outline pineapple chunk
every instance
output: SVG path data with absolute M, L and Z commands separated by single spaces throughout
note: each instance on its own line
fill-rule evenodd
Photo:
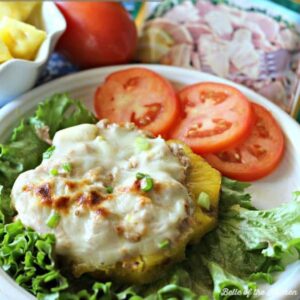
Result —
M 151 27 L 145 31 L 140 39 L 139 39 L 137 55 L 137 59 L 142 62 L 153 63 L 157 63 L 164 55 L 168 53 L 171 48 L 174 44 L 174 41 L 171 36 L 169 36 L 167 32 L 158 28 L 153 28 Z
M 35 1 L 1 1 L 0 4 L 0 20 L 5 16 L 21 21 L 25 21 L 36 7 L 38 6 L 39 2 Z
M 22 59 L 33 60 L 34 59 L 39 48 L 46 37 L 46 33 L 43 31 L 38 29 L 31 25 L 6 17 L 4 17 L 0 23 L 0 37 L 6 45 L 14 58 L 18 58 Z
M 0 38 L 0 63 L 2 63 L 13 58 L 11 54 L 10 53 L 9 49 L 7 47 Z

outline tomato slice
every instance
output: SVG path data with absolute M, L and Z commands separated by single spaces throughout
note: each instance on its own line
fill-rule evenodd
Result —
M 272 172 L 278 165 L 283 155 L 285 146 L 285 142 L 283 134 L 279 126 L 271 114 L 271 113 L 261 106 L 257 104 L 252 104 L 255 115 L 255 124 L 249 137 L 244 142 L 237 146 L 222 152 L 215 154 L 208 154 L 204 156 L 209 163 L 223 174 L 234 179 L 245 181 L 250 181 L 262 178 Z
M 127 122 L 132 122 L 142 129 L 147 130 L 156 135 L 165 133 L 171 128 L 179 113 L 179 102 L 171 84 L 165 79 L 156 73 L 144 68 L 132 68 L 112 73 L 106 80 L 103 85 L 99 87 L 95 94 L 94 103 L 95 110 L 98 118 L 107 118 L 111 121 L 120 123 Z
M 177 127 L 170 134 L 172 138 L 180 139 L 192 148 L 194 152 L 202 154 L 203 153 L 218 152 L 239 142 L 247 136 L 251 130 L 253 114 L 250 103 L 244 95 L 236 89 L 230 86 L 223 84 L 206 82 L 189 86 L 185 88 L 178 93 L 178 97 L 181 103 L 183 118 Z

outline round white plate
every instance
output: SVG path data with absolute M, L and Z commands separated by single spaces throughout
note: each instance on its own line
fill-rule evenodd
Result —
M 160 74 L 171 81 L 176 85 L 182 86 L 198 82 L 205 81 L 221 82 L 234 86 L 244 93 L 251 101 L 259 103 L 269 109 L 280 124 L 286 136 L 286 152 L 284 158 L 276 171 L 269 176 L 261 180 L 254 182 L 250 189 L 253 196 L 254 203 L 258 208 L 265 209 L 277 206 L 284 202 L 290 201 L 292 197 L 292 192 L 300 189 L 300 127 L 295 121 L 279 108 L 268 100 L 245 87 L 214 76 L 196 71 L 173 67 L 154 65 L 136 65 L 136 67 L 146 67 Z M 11 133 L 11 129 L 15 127 L 21 119 L 31 114 L 35 109 L 38 103 L 54 93 L 68 92 L 72 97 L 80 100 L 92 109 L 93 95 L 98 85 L 103 82 L 106 76 L 115 71 L 134 66 L 132 65 L 126 65 L 96 69 L 85 71 L 56 80 L 42 86 L 33 90 L 7 105 L 0 110 L 0 143 L 5 141 Z M 275 284 L 268 286 L 268 293 L 262 298 L 271 300 L 288 299 L 300 299 L 300 261 L 288 266 L 285 272 L 280 274 Z M 28 300 L 35 299 L 21 288 L 0 269 L 0 299 L 11 300 Z M 289 296 L 285 295 L 287 292 L 293 295 Z

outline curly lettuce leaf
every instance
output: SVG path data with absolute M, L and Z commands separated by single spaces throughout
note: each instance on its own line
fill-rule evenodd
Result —
M 293 249 L 299 250 L 300 243 L 299 239 L 300 235 L 300 193 L 296 194 L 297 198 L 292 201 L 277 208 L 265 211 L 254 210 L 250 202 L 249 196 L 245 192 L 246 184 L 224 178 L 223 182 L 220 208 L 219 225 L 215 230 L 205 236 L 199 244 L 188 248 L 186 255 L 186 260 L 171 270 L 167 277 L 151 285 L 138 289 L 151 299 L 155 299 L 157 292 L 170 282 L 177 284 L 178 288 L 186 288 L 197 295 L 205 295 L 211 299 L 225 299 L 227 291 L 238 290 L 243 298 L 248 299 L 253 293 L 257 286 L 257 281 L 263 280 L 269 283 L 273 283 L 273 271 L 283 271 L 282 258 Z M 229 195 L 234 195 L 232 200 Z M 250 210 L 243 207 L 250 207 Z M 172 296 L 176 296 L 175 292 Z
M 94 115 L 89 111 L 86 108 L 80 101 L 73 100 L 66 94 L 56 94 L 39 105 L 36 111 L 35 116 L 30 119 L 31 124 L 39 127 L 48 126 L 49 130 L 50 137 L 52 138 L 57 131 L 61 129 L 85 123 L 95 123 L 96 119 Z
M 73 100 L 67 94 L 56 94 L 39 105 L 33 117 L 22 121 L 19 126 L 15 128 L 11 137 L 8 142 L 4 144 L 0 144 L 0 184 L 10 188 L 19 174 L 27 170 L 35 167 L 41 162 L 43 153 L 49 146 L 45 141 L 40 138 L 37 132 L 40 128 L 48 128 L 51 139 L 55 132 L 61 129 L 84 123 L 95 123 L 96 120 L 92 113 L 85 108 L 80 101 Z
M 11 202 L 10 195 L 11 190 L 8 188 L 4 188 L 1 184 L 0 187 L 0 223 L 3 217 L 3 223 L 6 222 L 10 221 L 13 216 L 15 215 L 15 211 L 14 210 L 11 206 Z
M 66 288 L 68 284 L 66 280 L 57 269 L 53 257 L 53 252 L 55 241 L 54 236 L 49 234 L 44 235 L 40 235 L 32 230 L 24 228 L 20 221 L 16 221 L 16 222 L 4 225 L 5 224 L 0 224 L 0 264 L 5 271 L 21 286 L 35 295 L 39 293 L 43 293 L 56 292 Z
M 251 291 L 254 291 L 256 285 L 254 281 L 264 280 L 271 284 L 273 281 L 272 273 L 275 271 L 282 271 L 284 267 L 281 260 L 294 249 L 298 252 L 298 260 L 300 251 L 300 199 L 299 195 L 294 200 L 279 207 L 273 209 L 261 211 L 255 210 L 248 210 L 236 204 L 220 215 L 220 221 L 217 229 L 210 233 L 204 238 L 203 243 L 207 245 L 206 249 L 200 247 L 201 256 L 205 261 L 213 280 L 214 292 L 214 298 L 219 300 L 223 289 L 237 288 L 243 292 L 242 294 L 251 295 Z
M 254 209 L 251 202 L 251 196 L 250 194 L 245 192 L 245 191 L 250 185 L 249 183 L 241 182 L 224 177 L 222 179 L 221 193 L 220 210 L 221 213 L 225 212 L 227 209 L 236 204 L 240 205 L 242 207 L 249 209 Z
M 113 290 L 110 282 L 103 283 L 90 280 L 86 280 L 88 288 L 76 291 L 72 285 L 72 280 L 65 276 L 57 266 L 54 259 L 54 255 L 55 237 L 51 234 L 40 235 L 34 231 L 25 227 L 18 221 L 5 225 L 2 220 L 0 224 L 0 265 L 18 284 L 34 295 L 40 300 L 52 300 L 56 299 L 65 300 L 74 300 L 123 299 L 141 300 L 133 291 L 129 290 L 118 293 Z
M 87 300 L 110 299 L 114 299 L 114 296 L 111 290 L 111 284 L 110 282 L 106 283 L 101 283 L 97 282 L 95 283 L 94 283 L 90 292 L 86 289 L 82 290 L 75 294 L 76 293 L 65 292 L 59 293 L 59 292 L 48 295 L 38 294 L 38 299 L 47 300 Z
M 47 149 L 48 145 L 38 137 L 33 126 L 30 125 L 28 120 L 26 121 L 22 121 L 18 127 L 14 129 L 13 133 L 8 143 L 0 145 L 0 184 L 6 187 L 11 187 L 19 174 L 29 169 L 36 167 L 40 162 L 42 157 L 42 153 Z
M 286 204 L 271 210 L 259 211 L 252 211 L 246 210 L 240 207 L 233 207 L 231 211 L 230 221 L 223 221 L 225 226 L 231 226 L 233 234 L 238 235 L 244 244 L 247 251 L 252 251 L 259 250 L 265 257 L 277 259 L 281 259 L 283 254 L 293 247 L 300 251 L 300 215 L 299 211 L 300 207 L 300 201 L 297 199 Z
M 52 138 L 57 130 L 85 123 L 95 123 L 96 120 L 92 113 L 87 110 L 80 102 L 72 99 L 65 94 L 56 94 L 39 105 L 35 114 L 31 117 L 22 121 L 14 130 L 8 142 L 4 144 L 0 144 L 0 186 L 4 186 L 4 193 L 0 191 L 0 208 L 8 220 L 14 214 L 10 207 L 9 191 L 19 174 L 27 170 L 32 169 L 39 165 L 43 158 L 43 153 L 49 148 L 49 144 L 40 138 L 38 131 L 42 128 L 46 128 Z
M 188 288 L 181 287 L 177 285 L 173 284 L 171 284 L 164 286 L 164 287 L 157 291 L 157 298 L 155 299 L 161 300 L 173 298 L 177 299 L 188 300 L 195 300 L 197 297 L 198 296 L 194 293 Z
M 225 296 L 225 293 L 233 289 L 240 291 L 241 295 L 249 297 L 253 294 L 254 290 L 256 290 L 257 286 L 255 282 L 244 280 L 227 272 L 219 265 L 213 262 L 208 262 L 208 268 L 210 273 L 212 277 L 214 287 L 213 292 L 214 299 L 218 300 L 222 299 L 222 296 Z

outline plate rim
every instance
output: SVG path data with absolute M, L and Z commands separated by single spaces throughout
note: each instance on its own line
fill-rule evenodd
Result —
M 185 73 L 189 73 L 195 76 L 206 76 L 209 81 L 224 83 L 232 86 L 247 94 L 253 96 L 252 102 L 260 102 L 271 111 L 281 116 L 290 123 L 291 126 L 300 130 L 300 124 L 287 113 L 278 106 L 263 96 L 247 87 L 224 78 L 221 78 L 211 74 L 195 70 L 178 67 L 153 64 L 127 64 L 123 65 L 116 65 L 112 66 L 95 68 L 81 71 L 64 76 L 45 83 L 17 97 L 12 101 L 0 108 L 0 123 L 3 117 L 11 113 L 19 106 L 24 103 L 30 102 L 30 95 L 38 94 L 45 89 L 51 89 L 66 83 L 86 77 L 88 75 L 97 74 L 101 73 L 106 74 L 116 71 L 129 68 L 147 68 L 158 73 L 163 72 L 169 72 L 172 74 Z M 40 102 L 45 101 L 42 98 Z

